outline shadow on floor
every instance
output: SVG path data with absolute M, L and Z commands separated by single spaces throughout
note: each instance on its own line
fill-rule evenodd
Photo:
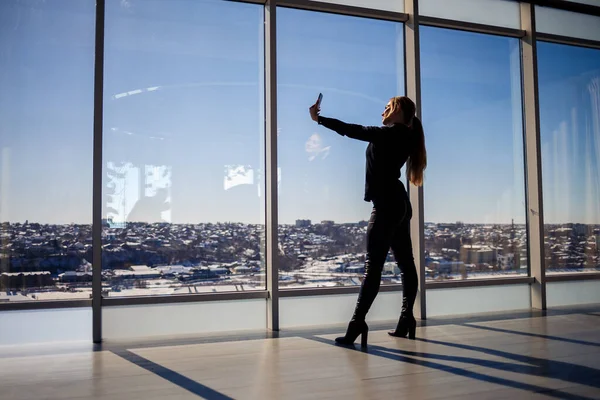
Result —
M 534 365 L 530 367 L 516 364 L 496 362 L 472 358 L 447 356 L 441 356 L 428 353 L 407 352 L 370 344 L 367 350 L 360 350 L 371 355 L 415 365 L 422 366 L 485 382 L 504 386 L 508 388 L 519 389 L 548 396 L 569 400 L 592 400 L 591 398 L 531 384 L 485 374 L 471 370 L 443 364 L 432 361 L 416 359 L 411 357 L 434 358 L 442 359 L 446 361 L 465 362 L 480 366 L 518 372 L 525 374 L 539 375 L 539 368 Z M 333 341 L 318 337 L 312 337 L 311 340 L 330 345 L 337 346 Z M 353 351 L 359 351 L 356 346 L 343 347 Z M 474 347 L 468 350 L 493 350 Z M 565 363 L 560 364 L 572 367 L 583 367 Z M 595 372 L 597 377 L 600 371 L 589 368 L 587 369 Z M 447 343 L 426 340 L 427 342 L 441 344 Z M 560 379 L 547 373 L 543 376 Z M 551 368 L 549 372 L 557 372 Z M 559 372 L 560 377 L 565 375 Z
M 463 344 L 429 339 L 417 339 L 418 341 L 457 348 L 463 350 L 476 352 L 504 358 L 518 362 L 523 364 L 518 364 L 487 360 L 477 358 L 458 356 L 451 356 L 428 353 L 423 353 L 394 349 L 382 348 L 386 351 L 404 355 L 465 363 L 512 372 L 550 378 L 581 385 L 586 385 L 600 389 L 600 370 L 576 364 L 506 352 L 498 350 Z
M 579 340 L 561 337 L 526 332 L 516 331 L 500 328 L 477 325 L 466 323 L 461 325 L 464 326 L 479 329 L 503 333 L 519 335 L 540 338 L 548 340 L 552 340 L 575 344 L 579 345 L 592 346 L 600 347 L 600 343 Z
M 182 375 L 176 372 L 151 361 L 132 352 L 127 350 L 121 350 L 119 351 L 113 351 L 113 353 L 134 364 L 149 371 L 174 384 L 196 395 L 208 400 L 234 400 L 232 398 Z

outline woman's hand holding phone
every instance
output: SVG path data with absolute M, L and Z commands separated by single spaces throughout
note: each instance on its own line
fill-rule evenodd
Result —
M 315 104 L 309 108 L 309 112 L 312 120 L 316 122 L 318 122 L 318 118 L 320 111 L 320 106 L 323 96 L 320 92 L 317 100 Z

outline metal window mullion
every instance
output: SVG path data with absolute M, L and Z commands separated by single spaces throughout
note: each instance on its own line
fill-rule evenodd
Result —
M 92 321 L 93 342 L 98 343 L 102 341 L 102 284 L 101 280 L 102 258 L 102 172 L 103 120 L 103 93 L 104 47 L 105 0 L 96 0 L 96 8 L 94 85 L 93 157 L 93 187 L 92 220 L 92 236 L 93 256 L 92 263 L 93 267 L 92 276 Z
M 405 13 L 402 13 L 375 8 L 362 7 L 340 3 L 325 1 L 303 0 L 277 0 L 277 6 L 291 8 L 309 11 L 321 12 L 374 19 L 401 22 L 405 22 L 408 17 Z
M 104 298 L 102 302 L 103 307 L 127 306 L 136 305 L 148 305 L 171 304 L 196 303 L 203 303 L 219 301 L 242 301 L 256 299 L 266 299 L 268 296 L 268 292 L 261 290 L 255 291 L 239 291 L 193 294 L 185 294 L 179 295 L 175 294 L 165 295 L 137 296 L 111 297 Z
M 228 1 L 237 3 L 241 3 L 258 4 L 263 5 L 267 2 L 264 0 L 225 0 Z
M 266 133 L 265 137 L 266 203 L 266 284 L 268 294 L 267 303 L 267 329 L 274 331 L 279 331 L 279 301 L 278 278 L 279 271 L 278 264 L 278 174 L 277 151 L 277 70 L 276 47 L 276 0 L 268 0 L 264 8 L 265 36 L 265 123 Z
M 565 11 L 578 13 L 586 15 L 600 16 L 600 6 L 592 5 L 569 0 L 513 0 L 511 1 L 519 2 L 524 5 L 528 6 L 531 5 L 532 7 L 536 5 L 544 7 L 557 9 Z
M 593 40 L 566 36 L 546 33 L 536 32 L 536 39 L 538 42 L 542 41 L 547 42 L 572 46 L 583 47 L 594 49 L 600 49 L 600 40 Z
M 508 28 L 492 25 L 476 23 L 459 20 L 455 20 L 436 17 L 424 16 L 419 16 L 419 26 L 428 26 L 447 29 L 451 29 L 477 33 L 487 34 L 510 37 L 522 38 L 526 33 L 520 29 L 516 29 Z
M 526 192 L 528 245 L 530 276 L 535 279 L 531 286 L 531 308 L 546 310 L 546 289 L 544 243 L 543 203 L 539 106 L 538 74 L 536 36 L 535 5 L 521 2 L 521 28 L 526 31 L 526 36 L 521 39 L 523 102 L 525 146 Z
M 420 65 L 420 42 L 419 29 L 418 0 L 405 0 L 405 13 L 408 14 L 408 19 L 405 23 L 405 81 L 406 95 L 412 99 L 415 103 L 417 108 L 417 116 L 421 119 L 421 96 Z M 410 200 L 413 210 L 413 216 L 410 227 L 419 287 L 415 304 L 414 312 L 416 317 L 422 319 L 426 319 L 426 300 L 424 242 L 424 216 L 423 187 L 418 187 L 409 183 L 408 188 Z
M 584 281 L 593 280 L 600 280 L 600 273 L 594 272 L 579 272 L 575 273 L 564 273 L 552 274 L 546 277 L 546 282 L 568 282 L 586 280 Z
M 36 310 L 55 309 L 64 309 L 88 307 L 92 307 L 92 301 L 89 299 L 79 299 L 75 300 L 48 300 L 26 301 L 9 301 L 0 303 L 0 312 L 11 311 Z

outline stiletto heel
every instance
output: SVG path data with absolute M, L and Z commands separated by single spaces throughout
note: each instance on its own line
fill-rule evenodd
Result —
M 361 347 L 367 347 L 368 333 L 368 327 L 365 321 L 351 321 L 348 326 L 345 336 L 336 338 L 335 341 L 338 344 L 348 346 L 352 346 L 358 337 L 361 336 Z
M 408 334 L 408 338 L 412 340 L 415 340 L 416 336 L 416 327 L 414 326 L 410 328 L 409 329 Z
M 368 335 L 368 327 L 365 326 L 366 329 L 363 330 L 361 334 L 361 346 L 362 348 L 366 348 L 367 347 Z

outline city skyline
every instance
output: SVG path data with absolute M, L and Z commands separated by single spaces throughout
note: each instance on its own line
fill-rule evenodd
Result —
M 103 217 L 108 217 L 126 198 L 128 202 L 115 215 L 149 221 L 165 221 L 180 224 L 226 221 L 258 224 L 264 221 L 264 103 L 262 6 L 220 2 L 168 7 L 158 2 L 129 4 L 107 1 L 104 106 L 104 164 Z M 365 144 L 344 138 L 311 122 L 306 111 L 320 90 L 324 95 L 322 114 L 350 122 L 377 125 L 387 98 L 404 93 L 403 24 L 281 8 L 278 35 L 279 216 L 281 224 L 292 224 L 298 219 L 356 222 L 368 219 L 371 205 L 362 201 Z M 92 208 L 92 169 L 94 2 L 64 1 L 62 8 L 41 4 L 37 14 L 15 3 L 0 4 L 0 47 L 7 50 L 0 55 L 0 122 L 0 221 L 90 224 Z M 421 35 L 423 117 L 429 154 L 424 189 L 426 222 L 504 223 L 525 221 L 519 52 L 517 39 L 423 27 Z M 599 197 L 600 131 L 597 103 L 588 88 L 600 75 L 600 51 L 550 44 L 539 44 L 540 102 L 545 218 L 546 223 L 600 223 Z M 125 171 L 125 177 L 109 188 L 111 167 Z

